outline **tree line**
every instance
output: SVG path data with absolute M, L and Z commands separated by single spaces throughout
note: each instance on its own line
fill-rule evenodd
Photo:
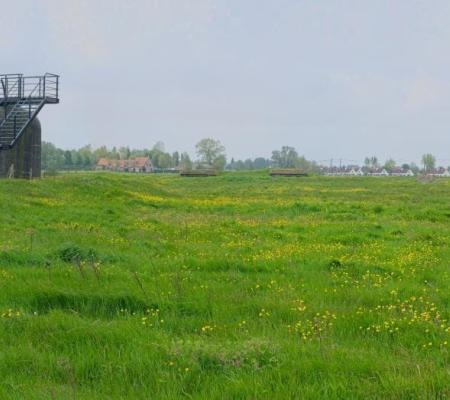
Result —
M 112 160 L 128 159 L 138 157 L 149 157 L 152 163 L 155 168 L 166 169 L 182 166 L 188 168 L 192 163 L 189 155 L 185 152 L 181 152 L 175 151 L 171 153 L 165 151 L 163 142 L 156 143 L 151 149 L 130 149 L 129 147 L 109 148 L 103 146 L 94 149 L 90 144 L 77 149 L 65 150 L 57 147 L 53 144 L 48 142 L 42 142 L 42 152 L 41 156 L 42 168 L 45 170 L 90 170 L 94 168 L 99 159 L 104 158 Z
M 313 169 L 317 165 L 313 162 L 307 161 L 304 157 L 299 155 L 293 147 L 284 146 L 279 150 L 272 151 L 272 158 L 257 157 L 253 159 L 237 160 L 233 158 L 228 162 L 225 153 L 225 147 L 216 139 L 206 138 L 199 141 L 196 145 L 196 159 L 192 160 L 188 153 L 176 151 L 170 153 L 165 150 L 164 143 L 158 142 L 150 149 L 130 149 L 130 147 L 116 147 L 108 148 L 104 146 L 94 148 L 89 144 L 78 149 L 66 150 L 57 147 L 49 142 L 42 142 L 42 169 L 47 170 L 90 170 L 94 168 L 98 161 L 102 158 L 113 160 L 127 159 L 145 156 L 149 157 L 154 168 L 164 170 L 175 168 L 186 169 L 211 167 L 220 170 L 226 169 L 231 170 L 247 170 L 262 169 L 272 167 Z
M 225 148 L 220 141 L 210 138 L 206 138 L 199 141 L 196 145 L 196 159 L 192 160 L 188 153 L 178 151 L 166 152 L 164 142 L 158 142 L 150 149 L 131 149 L 127 146 L 107 148 L 105 145 L 94 149 L 90 144 L 77 149 L 65 150 L 57 147 L 53 144 L 48 142 L 42 142 L 42 169 L 47 170 L 93 170 L 99 159 L 104 158 L 112 160 L 128 159 L 138 157 L 150 157 L 153 168 L 163 170 L 175 168 L 187 170 L 195 168 L 213 168 L 219 170 L 253 170 L 273 167 L 286 168 L 299 168 L 308 172 L 320 171 L 320 167 L 316 162 L 307 160 L 304 156 L 300 155 L 294 147 L 284 146 L 279 150 L 273 150 L 270 158 L 260 157 L 237 160 L 232 158 L 228 163 L 225 152 Z M 390 173 L 396 168 L 411 169 L 415 173 L 421 170 L 415 163 L 397 165 L 394 159 L 387 159 L 384 164 L 380 163 L 377 157 L 365 157 L 363 168 L 368 170 L 378 168 L 384 168 Z M 432 171 L 436 166 L 436 158 L 431 154 L 424 154 L 422 158 L 423 171 Z
M 172 153 L 165 151 L 164 143 L 158 142 L 150 149 L 130 149 L 130 147 L 108 148 L 105 145 L 95 149 L 89 144 L 78 149 L 66 150 L 57 147 L 53 144 L 49 142 L 42 142 L 41 162 L 43 170 L 89 170 L 93 169 L 99 160 L 103 158 L 111 160 L 126 160 L 138 157 L 148 157 L 151 161 L 153 168 L 158 169 L 165 170 L 173 168 L 190 169 L 197 167 L 211 167 L 219 170 L 223 170 L 227 164 L 225 153 L 225 147 L 217 140 L 206 138 L 199 141 L 196 145 L 196 150 L 197 160 L 192 160 L 187 152 L 174 151 Z
M 433 171 L 436 167 L 436 159 L 431 153 L 427 153 L 423 155 L 421 160 L 423 168 L 421 169 L 418 165 L 413 162 L 409 163 L 404 163 L 398 166 L 395 160 L 391 158 L 385 161 L 384 164 L 381 164 L 376 156 L 368 157 L 365 158 L 363 168 L 368 170 L 376 168 L 384 168 L 388 172 L 392 172 L 396 168 L 401 168 L 405 170 L 411 169 L 415 174 L 421 171 L 426 172 Z

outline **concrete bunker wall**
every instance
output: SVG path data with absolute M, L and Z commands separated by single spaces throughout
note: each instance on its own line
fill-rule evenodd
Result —
M 38 119 L 36 117 L 31 124 L 26 130 L 14 147 L 9 150 L 0 150 L 0 178 L 9 177 L 12 170 L 14 178 L 37 178 L 41 176 L 41 125 Z M 0 107 L 0 123 L 4 118 L 4 109 Z

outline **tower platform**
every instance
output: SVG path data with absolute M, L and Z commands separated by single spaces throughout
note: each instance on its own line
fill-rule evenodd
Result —
M 6 74 L 0 75 L 0 177 L 35 177 L 40 176 L 41 168 L 40 164 L 41 154 L 41 127 L 37 117 L 39 113 L 46 104 L 59 104 L 59 75 L 47 73 L 41 76 L 25 76 L 21 74 Z

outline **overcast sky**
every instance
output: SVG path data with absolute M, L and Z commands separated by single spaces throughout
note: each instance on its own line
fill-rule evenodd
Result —
M 0 0 L 0 73 L 40 74 L 50 72 L 61 74 L 61 105 L 45 107 L 40 115 L 43 125 L 43 139 L 66 149 L 89 144 L 115 146 L 151 147 L 158 141 L 164 141 L 167 150 L 186 150 L 193 154 L 195 142 L 204 137 L 218 138 L 226 147 L 228 157 L 270 156 L 271 150 L 286 145 L 294 146 L 309 159 L 324 160 L 329 158 L 360 161 L 365 155 L 376 155 L 381 159 L 393 157 L 400 161 L 419 160 L 423 152 L 431 152 L 446 165 L 450 164 L 450 0 L 296 0 L 119 0 Z

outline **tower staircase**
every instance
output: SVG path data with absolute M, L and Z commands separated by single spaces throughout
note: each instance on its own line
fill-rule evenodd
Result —
M 54 74 L 47 73 L 42 76 L 24 76 L 21 74 L 10 74 L 0 75 L 0 110 L 3 109 L 3 117 L 0 113 L 0 151 L 13 148 L 20 138 L 36 117 L 45 104 L 55 104 L 59 103 L 59 76 Z

